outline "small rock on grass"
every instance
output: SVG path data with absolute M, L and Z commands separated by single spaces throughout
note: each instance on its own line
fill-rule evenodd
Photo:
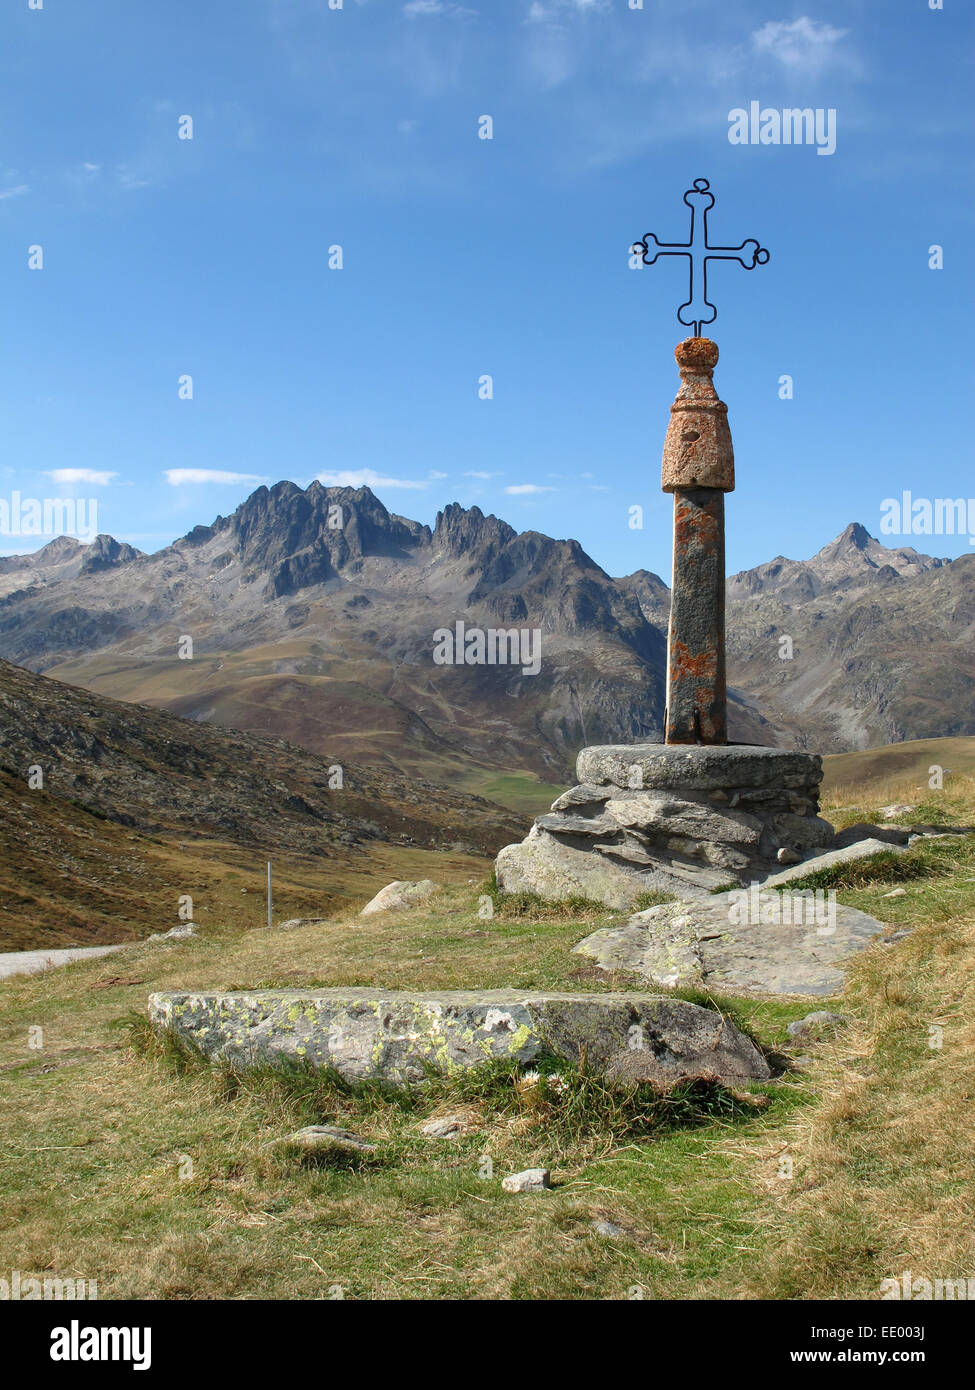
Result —
M 901 886 L 891 891 L 882 895 L 885 899 L 906 896 L 907 890 Z
M 195 924 L 191 922 L 178 925 L 163 934 L 156 933 L 149 936 L 147 941 L 154 942 L 173 940 L 181 940 L 194 937 L 199 933 Z
M 451 1115 L 436 1117 L 424 1123 L 420 1127 L 421 1133 L 429 1137 L 444 1138 L 459 1138 L 471 1127 L 471 1116 L 464 1114 L 451 1114 Z
M 502 1190 L 507 1193 L 523 1193 L 538 1192 L 549 1189 L 551 1185 L 549 1169 L 535 1168 L 512 1174 L 502 1180 Z
M 287 931 L 294 930 L 309 926 L 325 925 L 329 919 L 321 918 L 293 918 L 279 924 L 274 930 L 279 931 Z
M 815 1011 L 788 1025 L 787 1030 L 790 1037 L 802 1037 L 823 1027 L 842 1024 L 848 1021 L 848 1016 L 827 1011 Z
M 289 1136 L 288 1142 L 310 1150 L 326 1148 L 341 1148 L 353 1151 L 366 1153 L 376 1151 L 376 1145 L 349 1131 L 336 1126 L 326 1125 L 310 1125 Z
M 418 881 L 395 881 L 385 886 L 360 912 L 359 916 L 365 916 L 388 910 L 398 910 L 415 906 L 429 898 L 438 889 L 438 885 L 431 880 L 425 879 Z
M 591 1229 L 597 1234 L 608 1238 L 619 1237 L 625 1234 L 624 1229 L 612 1221 L 606 1220 L 594 1220 L 590 1222 Z

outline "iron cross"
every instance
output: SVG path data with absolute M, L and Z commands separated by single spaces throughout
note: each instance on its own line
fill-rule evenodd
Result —
M 653 265 L 661 255 L 680 255 L 688 257 L 690 272 L 690 298 L 678 309 L 678 319 L 681 324 L 694 329 L 694 336 L 700 337 L 702 325 L 714 323 L 718 311 L 707 299 L 707 263 L 712 260 L 736 260 L 747 270 L 768 263 L 771 254 L 754 239 L 749 239 L 734 247 L 711 247 L 708 238 L 707 216 L 715 201 L 707 179 L 698 178 L 682 198 L 691 210 L 691 231 L 688 243 L 661 244 L 654 234 L 649 232 L 630 249 L 634 254 L 641 252 L 643 265 Z

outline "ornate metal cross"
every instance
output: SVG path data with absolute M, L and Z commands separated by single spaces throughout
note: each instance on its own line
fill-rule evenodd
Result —
M 666 743 L 724 745 L 728 742 L 725 639 L 725 547 L 724 494 L 735 489 L 734 456 L 726 405 L 717 398 L 712 375 L 718 360 L 718 345 L 701 335 L 702 326 L 714 322 L 718 310 L 707 299 L 707 269 L 710 260 L 735 260 L 747 270 L 768 262 L 770 253 L 751 238 L 734 247 L 710 246 L 706 218 L 715 201 L 706 179 L 696 179 L 683 198 L 691 212 L 691 234 L 687 243 L 661 244 L 652 232 L 631 248 L 650 266 L 662 255 L 686 255 L 690 269 L 690 298 L 678 311 L 679 322 L 695 331 L 675 348 L 682 384 L 673 405 L 662 460 L 662 489 L 674 495 L 674 562 L 668 642 L 667 704 L 664 733 Z
M 707 299 L 708 262 L 712 260 L 735 260 L 748 270 L 767 263 L 771 254 L 754 239 L 749 239 L 734 247 L 713 247 L 709 244 L 707 220 L 715 201 L 707 179 L 698 178 L 682 198 L 691 210 L 691 229 L 689 242 L 668 244 L 660 243 L 655 235 L 649 232 L 631 248 L 633 253 L 641 252 L 643 265 L 653 265 L 661 255 L 680 255 L 688 257 L 690 276 L 690 298 L 678 309 L 678 319 L 681 324 L 694 330 L 694 336 L 700 337 L 702 325 L 714 323 L 718 311 Z

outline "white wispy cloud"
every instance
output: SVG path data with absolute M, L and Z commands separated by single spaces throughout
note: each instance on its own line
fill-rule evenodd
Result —
M 604 12 L 610 9 L 609 0 L 533 0 L 529 6 L 526 22 L 531 23 L 550 22 L 567 14 L 577 13 L 578 14 Z
M 429 480 L 415 480 L 396 478 L 379 474 L 374 469 L 364 468 L 351 470 L 327 471 L 317 474 L 317 480 L 325 486 L 346 487 L 356 488 L 366 486 L 372 489 L 380 488 L 423 489 L 429 485 Z
M 115 171 L 118 183 L 121 188 L 127 190 L 135 190 L 151 187 L 151 181 L 124 164 L 117 164 Z
M 774 58 L 787 68 L 808 71 L 819 71 L 841 55 L 838 46 L 849 31 L 803 16 L 793 21 L 770 21 L 752 33 L 752 42 L 755 49 Z
M 526 44 L 524 58 L 530 77 L 545 89 L 557 88 L 569 79 L 585 61 L 591 40 L 587 26 L 578 21 L 607 12 L 610 8 L 609 0 L 532 0 L 525 16 Z
M 477 470 L 469 470 L 464 472 L 464 476 L 486 481 L 502 475 L 500 473 Z
M 403 7 L 403 15 L 409 19 L 442 16 L 461 18 L 467 18 L 477 16 L 477 11 L 459 4 L 451 3 L 447 0 L 409 0 Z
M 108 485 L 118 474 L 113 471 L 99 470 L 87 468 L 63 468 L 48 471 L 46 475 L 53 482 L 63 484 L 83 483 L 102 486 Z
M 4 189 L 0 189 L 0 200 L 5 200 L 21 196 L 29 192 L 29 185 L 23 184 L 19 184 Z
M 227 484 L 260 483 L 267 480 L 260 476 L 230 471 L 193 468 L 165 470 L 166 482 L 173 486 L 181 486 L 187 484 Z
M 557 488 L 531 483 L 508 485 L 504 490 L 507 495 L 531 495 L 555 491 L 559 491 Z

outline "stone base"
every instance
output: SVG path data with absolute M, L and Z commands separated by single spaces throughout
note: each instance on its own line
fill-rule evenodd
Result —
M 804 753 L 744 745 L 649 745 L 589 747 L 579 753 L 576 770 L 579 784 L 560 796 L 546 815 L 538 817 L 526 841 L 502 849 L 496 861 L 497 882 L 505 892 L 530 891 L 554 900 L 575 892 L 613 907 L 627 907 L 648 890 L 693 898 L 725 883 L 746 884 L 833 842 L 833 827 L 818 816 L 821 758 Z
M 722 1014 L 679 999 L 647 994 L 549 994 L 510 990 L 456 991 L 416 994 L 354 988 L 314 991 L 263 991 L 227 994 L 152 994 L 149 999 L 149 1017 L 156 1030 L 170 1029 L 211 1059 L 244 1066 L 304 1061 L 317 1066 L 332 1066 L 350 1081 L 379 1076 L 395 1083 L 421 1082 L 430 1068 L 448 1074 L 498 1059 L 526 1065 L 547 1051 L 577 1066 L 580 1056 L 611 1080 L 669 1082 L 696 1076 L 765 1080 L 771 1075 L 767 1062 L 752 1042 Z

